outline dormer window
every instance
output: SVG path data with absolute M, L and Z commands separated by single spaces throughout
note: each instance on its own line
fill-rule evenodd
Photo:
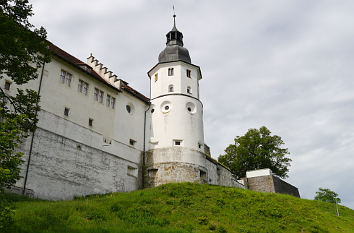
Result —
M 174 74 L 174 68 L 168 68 L 168 76 L 173 76 Z
M 174 86 L 173 85 L 169 85 L 168 90 L 170 92 L 174 92 Z

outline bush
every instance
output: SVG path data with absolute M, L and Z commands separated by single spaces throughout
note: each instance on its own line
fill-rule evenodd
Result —
M 0 204 L 0 232 L 3 232 L 7 230 L 14 222 L 14 210 L 7 206 L 3 206 L 3 204 Z

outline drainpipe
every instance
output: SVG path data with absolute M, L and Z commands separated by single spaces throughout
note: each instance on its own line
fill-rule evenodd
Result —
M 145 183 L 144 185 L 145 180 L 144 176 L 145 172 L 145 166 L 146 150 L 146 116 L 147 112 L 150 108 L 151 107 L 151 103 L 150 101 L 149 106 L 147 110 L 145 110 L 144 115 L 144 136 L 143 147 L 142 170 L 142 189 L 146 188 L 145 187 Z M 150 100 L 151 98 L 151 79 L 150 81 Z
M 33 146 L 35 133 L 35 129 L 32 134 L 31 142 L 30 147 L 28 158 L 26 169 L 26 173 L 25 175 L 23 189 L 22 194 L 25 195 L 26 186 L 28 177 L 29 169 L 31 158 Z M 43 76 L 45 64 L 44 62 L 42 67 L 40 79 L 38 90 L 38 95 L 40 95 L 41 88 Z M 38 115 L 37 110 L 36 112 L 36 118 Z M 38 107 L 38 102 L 37 105 Z

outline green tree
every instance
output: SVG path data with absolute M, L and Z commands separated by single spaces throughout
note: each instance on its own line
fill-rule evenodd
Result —
M 341 203 L 341 199 L 339 197 L 338 199 L 338 194 L 333 191 L 332 191 L 329 189 L 323 188 L 319 188 L 319 191 L 316 192 L 316 197 L 315 195 L 314 200 L 323 201 L 323 202 L 336 203 Z
M 230 144 L 225 150 L 225 154 L 219 156 L 218 161 L 230 168 L 231 172 L 238 179 L 246 176 L 246 171 L 267 168 L 271 169 L 273 173 L 283 178 L 287 177 L 291 160 L 291 159 L 285 156 L 289 154 L 288 149 L 281 147 L 284 143 L 280 137 L 276 135 L 272 136 L 270 131 L 264 126 L 259 129 L 249 129 L 247 133 L 243 136 L 237 136 L 234 140 L 234 144 Z
M 5 85 L 0 87 L 0 192 L 14 184 L 20 177 L 20 172 L 19 165 L 24 162 L 22 160 L 23 153 L 17 151 L 17 147 L 29 134 L 35 130 L 37 121 L 37 113 L 39 109 L 38 103 L 40 98 L 37 91 L 21 88 L 21 85 L 38 78 L 38 69 L 45 63 L 50 61 L 50 54 L 44 28 L 36 29 L 33 25 L 29 23 L 28 18 L 33 15 L 32 7 L 27 0 L 0 0 L 0 79 L 5 79 L 12 86 L 20 87 L 10 95 Z

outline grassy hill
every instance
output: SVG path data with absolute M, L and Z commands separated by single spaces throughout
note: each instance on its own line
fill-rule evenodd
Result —
M 286 195 L 260 193 L 252 191 L 225 187 L 186 183 L 181 184 L 170 184 L 148 189 L 126 193 L 116 193 L 104 195 L 98 195 L 81 198 L 71 201 L 56 201 L 30 200 L 19 196 L 9 195 L 0 197 L 11 200 L 16 210 L 14 227 L 8 231 L 22 233 L 31 232 L 35 233 L 50 232 L 71 232 L 75 233 L 88 232 L 94 233 L 117 232 L 151 232 L 155 233 L 162 232 L 217 232 L 221 233 L 230 232 L 301 232 L 354 232 L 354 211 L 343 206 L 339 207 L 340 217 L 336 216 L 333 204 L 301 199 Z

